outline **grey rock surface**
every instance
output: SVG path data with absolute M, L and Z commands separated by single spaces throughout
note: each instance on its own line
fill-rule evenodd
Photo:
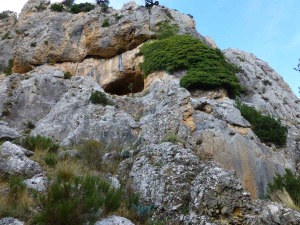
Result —
M 48 181 L 47 177 L 45 173 L 41 173 L 34 176 L 30 179 L 27 179 L 23 181 L 27 188 L 33 190 L 35 190 L 39 192 L 46 192 L 46 188 L 47 188 Z
M 190 199 L 190 192 L 191 184 L 196 175 L 199 162 L 198 158 L 191 150 L 182 148 L 171 143 L 163 143 L 159 145 L 151 145 L 143 147 L 141 151 L 133 163 L 129 176 L 132 180 L 132 184 L 134 188 L 139 194 L 145 203 L 149 206 L 153 204 L 159 213 L 165 214 L 173 221 L 178 221 L 178 215 L 183 209 L 189 205 Z
M 15 139 L 19 137 L 21 137 L 21 135 L 16 130 L 5 125 L 1 124 L 1 121 L 0 124 L 0 140 L 3 139 Z
M 114 216 L 111 216 L 107 218 L 101 220 L 95 223 L 95 225 L 134 225 L 131 221 L 123 217 L 112 215 Z
M 284 125 L 288 127 L 288 139 L 286 147 L 280 150 L 289 156 L 288 157 L 294 164 L 300 160 L 299 134 L 300 124 L 300 115 L 299 113 L 300 109 L 299 100 L 287 84 L 286 84 L 281 76 L 265 62 L 254 55 L 240 50 L 232 49 L 228 49 L 224 51 L 229 61 L 242 68 L 243 72 L 238 74 L 241 83 L 246 89 L 246 94 L 241 96 L 243 101 L 252 105 L 265 114 L 270 115 L 281 120 Z
M 24 225 L 24 222 L 22 222 L 14 218 L 10 217 L 8 217 L 0 219 L 0 225 Z
M 33 177 L 33 176 L 42 172 L 41 168 L 38 163 L 35 162 L 31 160 L 25 156 L 25 152 L 26 150 L 21 147 L 11 143 L 12 142 L 5 141 L 0 147 L 0 172 L 11 175 L 22 175 L 26 177 Z
M 13 53 L 14 46 L 16 43 L 16 35 L 15 30 L 17 22 L 17 14 L 13 12 L 9 11 L 4 11 L 7 13 L 8 17 L 6 18 L 0 19 L 0 75 L 8 65 L 9 61 L 9 60 L 13 59 L 14 51 Z
M 101 7 L 97 5 L 95 9 L 87 13 L 73 14 L 66 12 L 52 12 L 49 8 L 41 12 L 37 12 L 36 6 L 47 1 L 32 0 L 26 3 L 19 17 L 17 26 L 18 40 L 15 50 L 14 67 L 15 71 L 23 73 L 27 72 L 37 65 L 41 65 L 45 63 L 78 62 L 89 56 L 107 58 L 115 56 L 122 52 L 132 49 L 150 39 L 155 38 L 160 22 L 170 20 L 172 24 L 177 24 L 181 33 L 188 33 L 198 37 L 204 39 L 201 35 L 196 32 L 194 20 L 188 16 L 176 11 L 158 6 L 154 6 L 149 13 L 148 8 L 133 3 L 127 4 L 121 11 L 110 8 L 107 13 L 101 12 Z M 101 27 L 106 18 L 109 21 L 110 27 Z M 117 20 L 114 15 L 123 15 L 121 19 Z M 43 25 L 47 23 L 47 30 Z

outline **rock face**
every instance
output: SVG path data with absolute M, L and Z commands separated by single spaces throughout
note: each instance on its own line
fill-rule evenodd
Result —
M 200 162 L 199 158 L 192 150 L 182 148 L 170 143 L 164 143 L 157 145 L 150 145 L 143 147 L 133 162 L 126 160 L 120 168 L 123 172 L 127 164 L 132 164 L 129 176 L 135 189 L 139 194 L 145 205 L 153 204 L 155 209 L 154 215 L 164 219 L 169 224 L 258 224 L 296 224 L 300 222 L 300 213 L 290 210 L 285 211 L 282 206 L 259 201 L 255 202 L 251 201 L 250 193 L 245 191 L 242 186 L 233 173 L 223 169 L 216 164 L 211 162 Z M 289 219 L 284 218 L 286 214 Z
M 299 126 L 300 122 L 299 101 L 279 75 L 264 62 L 253 55 L 237 50 L 229 49 L 224 52 L 227 59 L 244 70 L 237 76 L 247 91 L 239 97 L 241 101 L 253 106 L 266 114 L 279 118 L 288 129 L 288 138 L 286 146 L 282 148 L 262 143 L 252 130 L 249 122 L 242 117 L 233 100 L 229 99 L 225 90 L 196 91 L 190 92 L 180 86 L 179 81 L 186 71 L 169 74 L 163 71 L 154 73 L 144 78 L 138 64 L 144 60 L 139 53 L 141 45 L 148 40 L 155 39 L 161 22 L 169 21 L 179 26 L 180 34 L 189 33 L 211 46 L 216 47 L 211 39 L 203 37 L 196 32 L 194 21 L 188 16 L 160 6 L 154 6 L 149 10 L 132 2 L 127 4 L 119 11 L 109 8 L 107 13 L 102 13 L 99 6 L 87 13 L 76 14 L 52 12 L 48 0 L 28 0 L 16 22 L 15 14 L 9 13 L 7 18 L 0 20 L 0 72 L 5 68 L 10 58 L 14 55 L 14 75 L 0 78 L 0 140 L 14 139 L 26 133 L 51 137 L 61 145 L 71 149 L 83 139 L 95 139 L 123 151 L 107 153 L 102 162 L 111 163 L 114 157 L 127 156 L 118 169 L 119 176 L 106 175 L 117 186 L 128 180 L 140 195 L 141 203 L 153 209 L 152 220 L 165 219 L 167 224 L 257 224 L 300 224 L 300 214 L 278 204 L 250 199 L 265 196 L 267 184 L 271 181 L 276 173 L 284 173 L 285 168 L 295 170 L 300 168 Z M 46 179 L 39 165 L 28 158 L 32 153 L 8 141 L 0 145 L 0 172 L 11 174 L 21 174 L 31 179 L 24 181 L 29 189 L 45 191 Z M 124 218 L 113 216 L 97 222 L 96 224 L 133 224 Z M 108 100 L 109 104 L 93 104 L 89 98 L 94 91 L 100 91 Z M 66 151 L 60 158 L 81 156 L 76 151 Z M 5 40 L 1 38 L 8 30 L 12 31 Z M 110 27 L 101 26 L 105 20 L 109 21 Z M 67 71 L 73 76 L 69 79 L 64 75 Z M 36 127 L 28 129 L 29 121 Z M 40 6 L 47 7 L 43 11 Z
M 0 140 L 3 139 L 1 140 L 10 139 L 15 139 L 19 137 L 21 137 L 21 135 L 15 130 L 11 128 L 4 124 L 7 124 L 5 123 L 1 124 L 1 121 L 0 123 Z
M 250 128 L 248 123 L 234 106 L 235 102 L 223 96 L 222 91 L 210 95 L 189 93 L 186 89 L 179 87 L 179 78 L 182 74 L 171 75 L 164 73 L 151 74 L 145 81 L 145 90 L 130 97 L 122 96 L 107 96 L 115 105 L 93 105 L 89 100 L 93 90 L 103 91 L 99 85 L 88 78 L 76 76 L 69 80 L 62 79 L 63 73 L 59 70 L 42 66 L 28 73 L 28 78 L 22 80 L 20 76 L 15 75 L 15 79 L 10 78 L 6 86 L 10 87 L 14 79 L 18 81 L 16 87 L 13 91 L 13 96 L 7 98 L 6 102 L 12 101 L 11 113 L 4 119 L 12 126 L 17 127 L 19 132 L 25 129 L 24 124 L 30 119 L 36 126 L 32 133 L 51 137 L 58 141 L 64 146 L 77 144 L 81 139 L 88 138 L 100 140 L 109 145 L 117 144 L 124 146 L 156 144 L 160 142 L 169 135 L 173 134 L 177 136 L 176 144 L 190 148 L 203 158 L 217 161 L 225 168 L 235 170 L 244 187 L 256 198 L 265 194 L 266 187 L 276 173 L 283 173 L 285 168 L 294 168 L 293 161 L 285 156 L 283 151 L 274 151 L 272 147 L 262 144 Z
M 147 40 L 155 37 L 160 23 L 166 21 L 179 25 L 179 29 L 181 33 L 189 33 L 202 38 L 195 30 L 195 25 L 193 19 L 176 11 L 158 6 L 153 7 L 150 11 L 145 7 L 138 6 L 134 3 L 128 4 L 119 11 L 109 8 L 108 13 L 101 12 L 101 8 L 98 6 L 93 10 L 88 13 L 73 14 L 66 12 L 57 13 L 53 12 L 49 9 L 39 12 L 36 8 L 40 3 L 47 5 L 45 1 L 31 0 L 26 3 L 23 9 L 17 25 L 18 41 L 15 49 L 14 70 L 21 73 L 28 72 L 34 66 L 46 63 L 69 62 L 79 62 L 88 57 L 93 57 L 110 58 L 136 47 Z M 110 26 L 106 27 L 102 26 L 104 21 L 108 21 Z M 122 16 L 122 19 L 116 19 L 115 15 Z M 46 29 L 45 24 L 48 24 Z
M 22 148 L 7 141 L 7 142 L 3 143 L 1 147 L 0 148 L 0 172 L 5 174 L 14 175 L 21 175 L 27 177 L 33 177 L 33 176 L 42 172 L 40 166 L 35 162 L 27 158 L 25 154 L 26 150 Z
M 16 13 L 15 13 L 8 11 L 3 12 L 6 13 L 7 17 L 2 19 L 0 19 L 0 56 L 0 72 L 2 72 L 8 65 L 10 59 L 13 59 L 13 50 L 15 43 L 16 45 L 15 35 L 16 37 L 15 29 L 17 22 L 17 18 Z
M 300 125 L 300 115 L 299 113 L 300 109 L 299 100 L 284 81 L 280 75 L 275 71 L 265 62 L 253 55 L 239 50 L 229 49 L 225 51 L 226 57 L 233 63 L 239 66 L 243 69 L 243 73 L 238 74 L 241 83 L 246 89 L 246 94 L 242 96 L 242 100 L 253 105 L 253 106 L 266 114 L 279 118 L 289 129 L 287 146 L 282 152 L 286 154 L 294 164 L 300 160 L 299 131 Z

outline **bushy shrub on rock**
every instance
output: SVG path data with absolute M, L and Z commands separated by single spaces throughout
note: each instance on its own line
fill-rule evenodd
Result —
M 187 35 L 176 35 L 161 40 L 147 43 L 142 46 L 140 53 L 144 55 L 144 61 L 141 66 L 145 76 L 153 72 L 165 70 L 170 73 L 182 70 L 187 70 L 187 74 L 181 79 L 180 84 L 183 87 L 189 90 L 200 89 L 210 89 L 225 88 L 229 94 L 230 97 L 233 97 L 240 93 L 241 87 L 235 73 L 239 71 L 238 68 L 226 61 L 226 60 L 222 53 L 219 49 L 213 49 L 207 46 L 198 39 L 192 37 Z

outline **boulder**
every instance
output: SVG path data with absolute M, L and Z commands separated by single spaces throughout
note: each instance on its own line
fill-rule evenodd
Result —
M 39 192 L 46 192 L 47 185 L 48 181 L 46 173 L 42 173 L 34 176 L 30 179 L 27 179 L 23 181 L 27 188 L 33 190 L 35 190 Z
M 95 223 L 95 225 L 134 225 L 131 221 L 125 218 L 118 216 L 112 215 L 114 216 L 111 216 L 107 218 L 101 220 Z
M 14 218 L 10 217 L 8 217 L 0 219 L 0 225 L 24 225 L 24 222 L 22 222 Z
M 14 139 L 19 138 L 21 136 L 16 130 L 5 125 L 1 124 L 1 121 L 0 124 L 0 140 L 3 139 L 1 140 Z
M 30 177 L 30 178 L 42 172 L 42 170 L 38 163 L 35 162 L 26 157 L 25 153 L 26 151 L 25 149 L 10 142 L 6 141 L 0 147 L 0 172 L 5 174 L 14 175 L 21 175 L 26 177 Z

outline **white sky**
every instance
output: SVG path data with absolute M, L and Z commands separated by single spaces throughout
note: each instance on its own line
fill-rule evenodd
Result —
M 1 0 L 0 7 L 0 12 L 7 10 L 13 11 L 19 13 L 27 1 L 28 0 Z M 110 0 L 110 6 L 116 9 L 117 9 L 121 8 L 123 4 L 129 1 L 130 0 Z M 95 0 L 76 0 L 75 3 L 79 3 L 86 2 L 95 3 Z M 140 5 L 144 3 L 144 1 L 142 0 L 134 0 Z M 51 3 L 57 2 L 61 2 L 63 0 L 51 0 Z

